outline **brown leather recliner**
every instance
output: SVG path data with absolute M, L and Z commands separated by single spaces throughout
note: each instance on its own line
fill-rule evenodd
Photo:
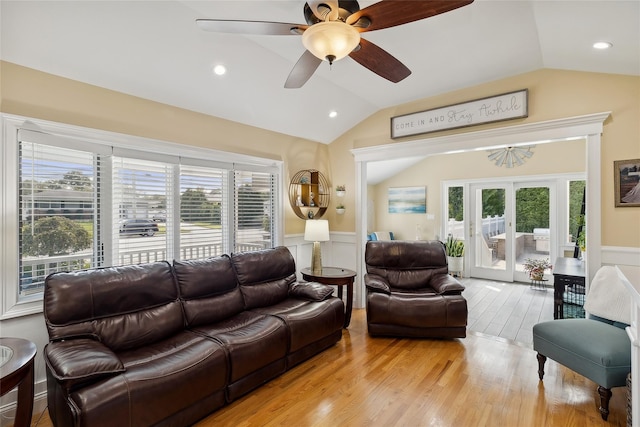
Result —
M 372 335 L 415 337 L 466 337 L 467 304 L 462 292 L 465 287 L 449 274 L 444 244 L 438 241 L 369 241 L 366 246 L 365 257 L 367 272 L 364 278 L 367 293 L 366 301 L 368 332 Z

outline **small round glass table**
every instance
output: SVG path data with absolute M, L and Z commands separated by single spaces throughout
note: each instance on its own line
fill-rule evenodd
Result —
M 30 426 L 32 416 L 34 399 L 34 361 L 36 353 L 36 348 L 35 344 L 27 340 L 19 338 L 0 338 L 0 396 L 6 394 L 18 386 L 16 415 L 14 425 L 16 427 L 26 427 Z

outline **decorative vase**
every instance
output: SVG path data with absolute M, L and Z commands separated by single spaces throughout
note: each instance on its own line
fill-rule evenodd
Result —
M 463 265 L 464 257 L 453 257 L 447 256 L 448 266 L 450 272 L 462 272 L 463 270 Z
M 345 213 L 345 209 L 343 208 L 336 208 L 336 213 L 340 215 L 341 215 Z
M 336 190 L 336 193 L 337 197 L 344 197 L 346 192 L 347 191 L 341 190 Z

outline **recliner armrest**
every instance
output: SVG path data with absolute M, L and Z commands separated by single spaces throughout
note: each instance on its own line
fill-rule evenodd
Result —
M 126 370 L 120 359 L 113 351 L 97 340 L 86 338 L 74 338 L 70 339 L 52 342 L 46 345 L 44 351 L 45 362 L 52 376 L 68 391 L 72 390 L 75 385 L 94 382 L 107 376 L 115 375 Z
M 330 297 L 333 293 L 333 287 L 316 282 L 307 282 L 305 283 L 293 283 L 289 289 L 289 296 L 296 297 L 312 301 L 322 301 Z
M 364 279 L 364 283 L 366 287 L 369 291 L 376 292 L 380 292 L 390 294 L 391 292 L 389 284 L 384 278 L 378 275 L 372 274 L 365 274 Z
M 433 288 L 437 293 L 441 295 L 452 294 L 460 294 L 465 288 L 458 280 L 451 276 L 447 274 L 438 274 L 433 277 L 429 283 L 429 286 Z

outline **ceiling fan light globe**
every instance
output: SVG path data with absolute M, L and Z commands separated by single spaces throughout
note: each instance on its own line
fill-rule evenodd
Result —
M 342 59 L 357 47 L 360 41 L 360 33 L 353 27 L 340 21 L 331 21 L 318 23 L 306 29 L 302 36 L 302 42 L 305 48 L 318 58 L 324 60 L 329 60 L 328 57 L 332 57 L 331 62 Z

